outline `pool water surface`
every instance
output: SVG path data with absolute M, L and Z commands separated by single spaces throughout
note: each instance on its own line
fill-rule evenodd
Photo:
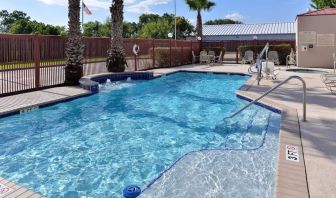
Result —
M 270 123 L 279 126 L 280 115 L 259 106 L 253 106 L 228 122 L 223 119 L 230 115 L 248 102 L 238 98 L 234 92 L 248 80 L 249 76 L 237 75 L 224 75 L 180 72 L 168 76 L 148 81 L 129 81 L 104 84 L 99 93 L 94 95 L 40 109 L 29 113 L 7 117 L 0 120 L 0 176 L 31 189 L 47 197 L 121 197 L 122 189 L 132 183 L 144 188 L 182 156 L 192 151 L 205 150 L 216 150 L 240 152 L 253 152 L 263 147 Z M 274 185 L 275 165 L 275 157 L 270 155 L 267 163 L 271 168 L 258 177 L 269 183 L 271 193 Z M 271 149 L 272 153 L 276 155 L 278 143 L 277 138 L 278 131 L 274 131 L 275 137 L 268 143 L 273 145 Z

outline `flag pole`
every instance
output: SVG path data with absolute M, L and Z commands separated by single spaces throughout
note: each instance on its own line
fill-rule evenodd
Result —
M 175 13 L 175 18 L 174 16 L 175 20 L 174 18 L 175 22 L 175 41 L 177 38 L 177 34 L 176 36 L 177 30 L 176 17 L 176 6 L 177 8 L 176 4 L 176 0 L 174 1 L 174 5 L 175 9 L 174 7 Z
M 82 19 L 82 32 L 84 32 L 84 26 L 83 28 L 84 24 L 84 17 L 83 6 L 84 2 L 82 1 L 81 9 Z

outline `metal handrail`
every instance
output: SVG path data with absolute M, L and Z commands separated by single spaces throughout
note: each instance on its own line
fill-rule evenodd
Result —
M 306 119 L 306 83 L 302 77 L 298 76 L 290 76 L 290 77 L 280 83 L 276 86 L 271 89 L 256 99 L 250 102 L 249 104 L 242 108 L 238 111 L 232 115 L 226 118 L 232 118 L 243 111 L 269 94 L 281 86 L 286 83 L 290 80 L 293 79 L 297 79 L 301 81 L 303 86 L 303 120 L 304 122 L 308 121 Z

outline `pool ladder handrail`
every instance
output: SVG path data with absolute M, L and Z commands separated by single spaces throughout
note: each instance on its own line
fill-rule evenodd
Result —
M 297 79 L 301 81 L 302 82 L 303 90 L 303 122 L 305 122 L 307 121 L 306 116 L 306 83 L 302 77 L 298 76 L 290 76 L 290 77 L 280 83 L 276 86 L 272 88 L 256 99 L 252 101 L 248 104 L 235 113 L 228 117 L 226 118 L 232 118 L 239 114 L 240 113 L 266 96 L 281 86 L 286 83 L 290 80 L 293 79 Z

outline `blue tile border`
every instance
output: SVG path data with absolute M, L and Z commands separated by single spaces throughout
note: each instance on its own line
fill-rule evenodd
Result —
M 269 105 L 267 105 L 261 102 L 256 102 L 255 104 L 258 106 L 262 107 L 271 111 L 278 114 L 281 114 L 282 112 L 281 110 L 275 107 L 273 107 Z M 253 100 L 247 97 L 237 94 L 235 95 L 239 98 L 250 102 L 253 101 Z
M 32 105 L 9 112 L 8 113 L 0 114 L 0 119 L 3 118 L 11 116 L 20 114 L 20 111 L 23 109 L 29 108 L 35 106 L 37 106 L 39 108 L 43 108 L 55 105 L 62 103 L 72 101 L 81 98 L 87 97 L 92 95 L 95 93 L 86 93 L 88 94 L 83 94 L 75 96 L 68 98 L 66 98 L 54 101 L 44 103 L 40 104 Z

